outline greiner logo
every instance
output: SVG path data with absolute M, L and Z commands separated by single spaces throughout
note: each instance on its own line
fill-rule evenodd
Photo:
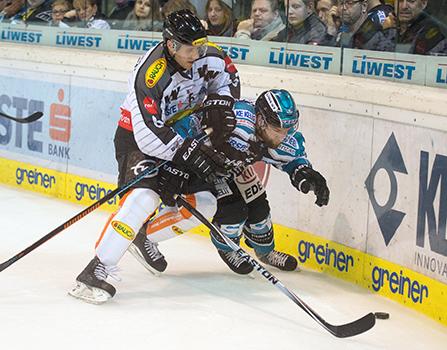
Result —
M 349 266 L 354 267 L 354 260 L 352 256 L 345 253 L 341 251 L 338 252 L 334 249 L 329 248 L 328 242 L 325 246 L 321 245 L 317 245 L 317 246 L 313 243 L 302 240 L 298 244 L 298 249 L 299 259 L 301 263 L 305 263 L 309 259 L 311 258 L 312 254 L 315 256 L 315 260 L 319 265 L 323 265 L 332 266 L 341 272 L 348 272 Z
M 35 185 L 43 187 L 46 189 L 53 187 L 51 186 L 57 182 L 54 176 L 46 174 L 41 172 L 36 169 L 32 170 L 23 169 L 18 167 L 16 170 L 16 184 L 20 185 L 25 181 L 31 185 Z
M 109 190 L 103 187 L 98 184 L 94 185 L 90 185 L 83 183 L 77 182 L 75 186 L 76 198 L 78 201 L 82 200 L 86 196 L 93 201 L 97 201 L 109 194 L 113 190 Z M 117 197 L 115 197 L 106 202 L 109 204 L 116 204 Z
M 399 275 L 395 272 L 391 272 L 388 270 L 375 266 L 372 271 L 372 289 L 377 292 L 383 288 L 387 288 L 394 294 L 399 294 L 411 300 L 415 303 L 422 303 L 425 295 L 426 299 L 429 295 L 429 291 L 427 286 L 420 283 L 416 280 L 413 281 L 404 275 L 401 270 Z
M 129 240 L 133 240 L 135 237 L 135 233 L 132 228 L 131 228 L 126 224 L 119 221 L 113 221 L 112 220 L 111 225 L 116 232 L 125 238 Z

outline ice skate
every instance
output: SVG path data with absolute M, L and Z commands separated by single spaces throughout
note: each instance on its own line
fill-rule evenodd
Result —
M 117 270 L 116 266 L 110 267 L 103 265 L 97 256 L 96 256 L 87 266 L 76 279 L 77 285 L 67 293 L 76 298 L 92 304 L 100 304 L 104 303 L 113 297 L 117 290 L 110 284 L 106 282 L 106 278 L 113 275 Z
M 158 249 L 158 243 L 154 243 L 149 240 L 146 235 L 143 229 L 141 229 L 132 243 L 129 247 L 128 250 L 148 271 L 157 276 L 160 276 L 161 272 L 165 271 L 167 266 L 167 262 L 163 256 Z
M 293 270 L 301 271 L 299 270 L 296 258 L 288 254 L 284 253 L 274 250 L 273 250 L 267 254 L 263 255 L 256 253 L 257 256 L 261 262 L 277 268 L 284 271 L 295 271 Z

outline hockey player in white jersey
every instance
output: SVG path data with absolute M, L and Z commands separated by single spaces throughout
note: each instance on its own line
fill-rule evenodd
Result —
M 316 197 L 316 204 L 321 207 L 327 205 L 329 200 L 329 190 L 324 177 L 313 168 L 306 155 L 303 135 L 298 129 L 299 112 L 290 93 L 284 90 L 271 90 L 261 93 L 255 104 L 244 100 L 236 101 L 234 107 L 236 118 L 236 126 L 229 138 L 223 139 L 218 132 L 211 135 L 211 140 L 214 147 L 223 153 L 231 160 L 245 165 L 255 160 L 262 160 L 289 174 L 292 185 L 299 191 L 306 193 L 313 191 Z M 218 199 L 218 208 L 212 220 L 224 233 L 238 244 L 243 234 L 248 245 L 254 248 L 256 254 L 262 262 L 287 271 L 296 270 L 297 262 L 293 256 L 275 250 L 273 229 L 269 206 L 264 188 L 250 165 L 234 178 L 221 178 L 214 181 L 216 195 Z M 197 224 L 190 219 L 191 215 L 184 209 L 176 208 L 174 200 L 168 198 L 164 201 L 173 206 L 163 206 L 158 215 L 144 225 L 137 237 L 147 237 L 154 243 L 153 248 L 154 252 L 153 256 L 146 255 L 143 264 L 147 267 L 162 272 L 166 267 L 167 263 L 155 244 L 192 228 Z M 224 262 L 236 273 L 247 274 L 251 272 L 253 267 L 225 244 L 219 237 L 212 235 L 212 240 Z M 194 118 L 200 119 L 200 114 L 178 122 L 175 127 L 179 130 L 195 130 L 184 124 L 199 123 Z M 181 186 L 172 186 L 172 195 L 176 190 L 181 194 Z M 259 190 L 256 194 L 248 191 L 255 184 Z M 194 197 L 189 195 L 189 201 L 194 202 Z
M 176 121 L 198 109 L 204 104 L 219 107 L 210 113 L 205 113 L 205 120 L 212 128 L 221 130 L 222 135 L 230 133 L 236 124 L 232 108 L 235 98 L 239 98 L 240 89 L 238 73 L 231 60 L 222 50 L 208 44 L 206 32 L 199 19 L 187 10 L 180 10 L 169 15 L 164 24 L 163 41 L 145 54 L 137 63 L 129 79 L 129 92 L 121 107 L 121 114 L 114 140 L 119 173 L 118 184 L 123 185 L 147 168 L 156 166 L 163 161 L 169 162 L 134 185 L 131 191 L 121 198 L 119 210 L 110 217 L 96 245 L 95 257 L 76 279 L 76 285 L 68 294 L 91 303 L 102 303 L 113 297 L 117 290 L 106 279 L 116 275 L 116 266 L 136 236 L 143 224 L 159 205 L 160 195 L 168 185 L 164 181 L 170 173 L 178 183 L 188 178 L 191 192 L 197 193 L 197 207 L 212 216 L 216 208 L 216 200 L 210 192 L 204 191 L 218 174 L 225 174 L 225 158 L 205 143 L 192 137 L 182 137 L 170 126 Z M 150 254 L 152 245 L 146 244 L 144 237 L 135 244 L 134 254 Z M 204 203 L 208 204 L 203 208 L 199 207 Z

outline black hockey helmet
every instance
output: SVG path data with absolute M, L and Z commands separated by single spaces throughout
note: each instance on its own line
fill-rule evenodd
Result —
M 164 23 L 163 34 L 163 38 L 165 42 L 169 39 L 173 39 L 182 44 L 186 44 L 194 46 L 200 46 L 207 43 L 207 36 L 206 31 L 199 18 L 194 15 L 189 9 L 183 9 L 169 14 Z

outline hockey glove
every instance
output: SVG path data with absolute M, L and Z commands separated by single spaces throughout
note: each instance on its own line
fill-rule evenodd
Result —
M 315 204 L 321 207 L 327 205 L 329 200 L 329 196 L 330 192 L 327 186 L 325 178 L 318 172 L 307 166 L 300 166 L 294 170 L 291 176 L 291 180 L 294 187 L 305 194 L 312 190 L 316 196 Z
M 201 141 L 189 138 L 186 138 L 173 157 L 173 162 L 194 172 L 201 178 L 205 180 L 206 182 L 211 183 L 217 178 L 217 174 L 222 175 L 226 175 L 225 158 L 221 153 L 219 153 L 212 148 L 206 145 Z
M 212 128 L 214 132 L 210 135 L 210 139 L 213 145 L 218 145 L 223 142 L 233 131 L 236 125 L 236 118 L 233 111 L 234 99 L 229 96 L 214 94 L 210 94 L 204 102 L 202 108 L 203 115 L 202 122 L 202 126 L 204 129 L 208 128 Z
M 190 175 L 184 167 L 176 165 L 172 163 L 167 163 L 162 166 L 159 171 L 158 176 L 158 192 L 163 203 L 171 207 L 176 205 L 176 202 L 174 198 L 174 195 L 182 193 L 183 188 L 189 179 Z

